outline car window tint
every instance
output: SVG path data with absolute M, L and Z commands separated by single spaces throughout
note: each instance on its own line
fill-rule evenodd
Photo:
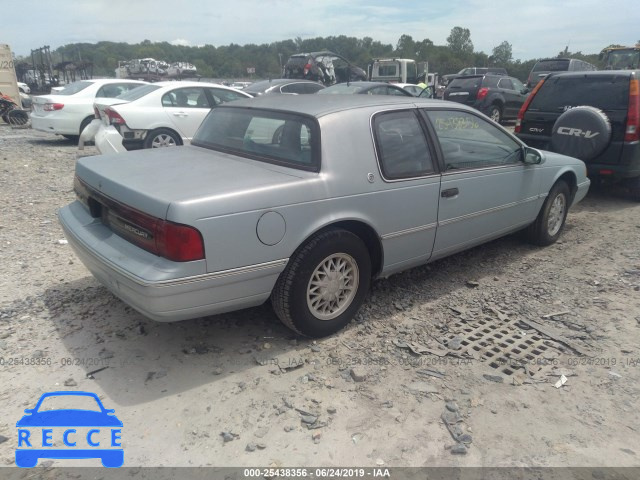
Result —
M 88 87 L 93 84 L 93 82 L 85 81 L 77 81 L 79 82 L 74 82 L 66 86 L 61 90 L 55 93 L 55 95 L 73 95 L 80 92 Z
M 304 93 L 304 84 L 294 83 L 292 84 L 285 85 L 280 88 L 281 93 L 296 94 L 300 94 Z
M 162 87 L 155 85 L 144 85 L 139 87 L 138 87 L 120 95 L 118 98 L 129 101 L 133 101 L 143 97 L 152 92 Z
M 621 75 L 587 76 L 555 76 L 546 80 L 538 92 L 533 98 L 527 110 L 532 111 L 561 112 L 570 108 L 582 105 L 588 105 L 605 110 L 619 109 L 624 110 L 628 109 L 629 95 L 629 77 Z
M 219 104 L 237 100 L 239 99 L 248 98 L 240 93 L 235 91 L 217 88 L 209 88 L 208 90 L 211 94 L 215 103 L 215 104 Z
M 505 89 L 514 90 L 514 87 L 510 79 L 500 79 L 500 80 L 498 83 L 498 87 Z
M 203 88 L 199 87 L 191 87 L 189 88 L 184 88 L 176 89 L 166 93 L 162 98 L 162 105 L 165 107 L 192 108 L 210 108 Z
M 438 137 L 444 158 L 445 170 L 493 167 L 520 163 L 522 150 L 520 144 L 492 123 L 468 112 L 449 110 L 425 111 L 432 124 Z
M 272 111 L 253 109 L 220 107 L 213 110 L 206 118 L 192 141 L 193 145 L 232 153 L 271 163 L 280 164 L 306 170 L 318 171 L 320 166 L 319 151 L 319 128 L 313 119 L 299 115 Z
M 513 88 L 519 92 L 520 92 L 525 88 L 524 84 L 517 79 L 515 78 L 511 78 L 511 81 L 513 85 Z
M 399 179 L 423 176 L 434 171 L 432 159 L 425 136 L 418 119 L 413 110 L 381 113 L 374 118 L 374 133 L 378 158 L 381 170 L 386 179 Z
M 117 84 L 107 84 L 102 86 L 97 92 L 96 97 L 100 97 L 113 98 L 118 97 L 123 94 L 127 92 L 133 88 L 137 87 L 141 84 Z
M 323 86 L 319 84 L 310 83 L 306 83 L 304 84 L 303 85 L 304 89 L 304 93 L 308 94 L 312 94 L 316 93 L 324 88 Z

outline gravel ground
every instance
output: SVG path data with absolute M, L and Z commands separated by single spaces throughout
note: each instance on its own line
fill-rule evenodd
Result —
M 547 248 L 532 247 L 513 235 L 438 262 L 375 282 L 368 300 L 356 318 L 342 333 L 317 341 L 299 338 L 280 324 L 268 306 L 212 317 L 169 324 L 151 322 L 121 302 L 95 281 L 67 245 L 56 217 L 57 209 L 73 200 L 72 181 L 77 148 L 63 138 L 0 124 L 0 250 L 3 273 L 0 288 L 0 465 L 13 465 L 17 438 L 15 423 L 43 392 L 68 389 L 96 392 L 124 423 L 125 466 L 354 466 L 640 466 L 639 408 L 640 386 L 640 207 L 621 192 L 593 189 L 582 203 L 572 208 L 562 240 Z M 55 461 L 54 465 L 75 465 L 73 461 Z M 567 383 L 555 389 L 563 374 Z M 97 153 L 92 146 L 84 154 Z

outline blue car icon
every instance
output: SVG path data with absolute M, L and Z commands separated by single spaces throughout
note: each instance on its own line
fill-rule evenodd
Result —
M 124 452 L 121 446 L 121 429 L 123 424 L 114 414 L 114 410 L 105 408 L 96 394 L 90 392 L 58 391 L 42 394 L 34 409 L 25 409 L 25 415 L 17 422 L 18 432 L 18 448 L 16 448 L 16 466 L 28 468 L 36 466 L 39 459 L 81 459 L 100 458 L 103 466 L 114 468 L 122 466 L 124 462 Z M 92 398 L 97 405 L 98 409 L 65 409 L 41 410 L 43 402 L 50 397 L 66 397 L 84 397 L 83 401 L 88 401 L 93 407 Z M 57 435 L 56 441 L 63 441 L 65 448 L 57 448 L 63 445 L 54 445 L 53 433 Z M 83 443 L 86 438 L 86 445 L 76 448 L 78 443 Z M 80 432 L 87 431 L 84 436 Z M 109 448 L 104 448 L 108 442 Z M 42 436 L 38 435 L 41 429 Z

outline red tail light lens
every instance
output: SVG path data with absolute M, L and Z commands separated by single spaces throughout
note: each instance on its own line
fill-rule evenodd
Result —
M 636 79 L 630 80 L 629 102 L 624 140 L 626 142 L 632 142 L 640 140 L 640 80 Z
M 545 82 L 544 77 L 534 88 L 525 101 L 520 109 L 517 117 L 515 126 L 514 131 L 516 134 L 521 132 L 522 121 L 525 113 L 534 97 L 539 90 Z
M 43 106 L 44 111 L 55 111 L 60 110 L 64 108 L 64 104 L 60 103 L 47 103 Z
M 307 75 L 308 74 L 312 67 L 313 66 L 309 63 L 308 63 L 304 66 L 303 73 L 305 75 Z
M 205 259 L 204 244 L 201 233 L 196 228 L 186 225 L 180 224 L 157 218 L 118 202 L 94 190 L 76 176 L 74 182 L 74 188 L 80 200 L 89 206 L 93 216 L 101 218 L 102 222 L 118 235 L 137 246 L 154 254 L 176 262 L 184 262 Z
M 109 121 L 110 124 L 117 125 L 123 125 L 126 123 L 123 117 L 117 112 L 108 106 L 104 111 L 105 115 L 108 117 Z
M 478 90 L 477 96 L 477 100 L 481 100 L 485 98 L 487 95 L 489 90 L 487 87 L 483 87 Z

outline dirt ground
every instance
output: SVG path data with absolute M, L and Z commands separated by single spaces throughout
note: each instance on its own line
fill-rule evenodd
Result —
M 375 282 L 369 297 L 354 322 L 338 335 L 316 341 L 300 338 L 282 326 L 268 305 L 224 315 L 169 324 L 150 321 L 121 302 L 95 281 L 66 244 L 56 216 L 57 209 L 73 200 L 72 181 L 77 147 L 61 137 L 0 125 L 0 412 L 0 465 L 13 466 L 17 437 L 16 422 L 45 391 L 68 390 L 95 391 L 123 423 L 125 466 L 640 466 L 640 205 L 611 189 L 594 189 L 570 211 L 562 240 L 547 248 L 532 247 L 513 235 L 438 262 Z M 78 465 L 61 459 L 52 465 Z M 554 388 L 564 373 L 566 384 Z

